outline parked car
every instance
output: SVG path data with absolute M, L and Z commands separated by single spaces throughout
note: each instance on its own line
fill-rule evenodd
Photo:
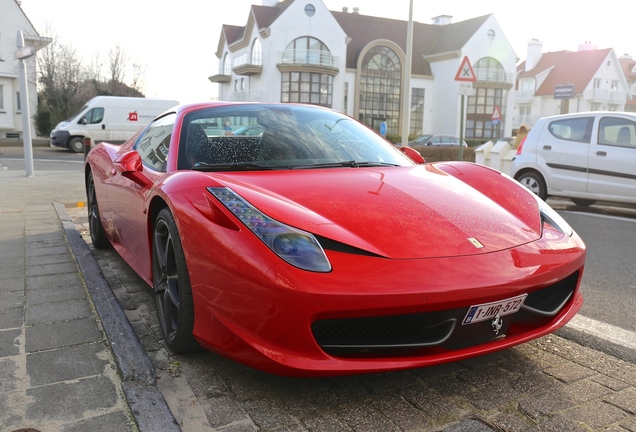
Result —
M 540 119 L 532 128 L 526 138 L 520 145 L 512 162 L 512 176 L 544 200 L 549 196 L 569 197 L 576 205 L 590 205 L 599 200 L 615 202 L 636 204 L 636 114 L 613 112 L 588 112 L 553 116 Z
M 123 146 L 100 143 L 88 153 L 85 170 L 90 236 L 95 248 L 113 247 L 154 291 L 160 326 L 169 349 L 182 354 L 202 346 L 240 362 L 273 373 L 289 375 L 330 375 L 379 372 L 441 364 L 497 351 L 549 334 L 566 324 L 583 305 L 579 287 L 587 252 L 581 239 L 555 211 L 513 179 L 487 167 L 465 162 L 426 163 L 412 147 L 396 148 L 371 129 L 342 113 L 314 106 L 218 102 L 181 106 L 162 115 Z M 262 136 L 226 136 L 223 129 L 201 127 L 222 124 L 229 128 L 257 123 L 264 128 Z
M 409 142 L 409 145 L 414 146 L 459 146 L 460 138 L 456 136 L 439 134 L 429 134 L 427 135 L 423 135 L 419 137 L 414 140 Z M 467 148 L 467 143 L 463 140 L 463 146 Z
M 263 134 L 264 128 L 260 126 L 243 126 L 238 129 L 232 132 L 234 133 L 231 134 L 235 135 L 254 136 L 259 136 Z

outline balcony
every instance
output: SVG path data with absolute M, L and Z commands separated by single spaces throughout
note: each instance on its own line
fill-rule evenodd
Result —
M 584 91 L 584 97 L 588 102 L 595 103 L 603 103 L 620 104 L 624 104 L 627 100 L 627 93 L 623 91 L 607 89 L 594 88 Z
M 509 89 L 513 87 L 515 75 L 511 73 L 508 73 L 502 69 L 492 68 L 475 68 L 474 70 L 477 84 L 482 87 L 499 87 Z
M 517 129 L 521 126 L 524 125 L 529 128 L 530 128 L 539 120 L 540 116 L 538 115 L 518 115 L 513 121 L 513 129 Z
M 258 52 L 247 52 L 233 57 L 232 62 L 232 69 L 235 74 L 240 75 L 252 75 L 261 74 L 263 69 L 262 62 L 262 53 Z
M 530 102 L 534 99 L 535 91 L 533 90 L 517 90 L 515 93 L 515 102 Z
M 282 72 L 296 72 L 303 71 L 323 73 L 331 75 L 335 75 L 339 73 L 338 62 L 338 58 L 327 51 L 313 50 L 287 50 L 278 52 L 277 68 Z
M 229 83 L 231 80 L 231 71 L 229 67 L 225 67 L 222 71 L 220 70 L 213 70 L 213 73 L 208 78 L 209 81 L 217 83 Z
M 243 102 L 263 102 L 263 93 L 261 89 L 250 89 L 252 90 L 238 91 L 232 92 L 230 96 L 230 101 Z

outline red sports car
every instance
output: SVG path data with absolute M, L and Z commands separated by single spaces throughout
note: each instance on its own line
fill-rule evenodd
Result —
M 123 258 L 154 290 L 159 319 L 168 347 L 181 354 L 201 346 L 258 369 L 285 375 L 330 375 L 386 371 L 435 365 L 504 349 L 553 332 L 568 322 L 583 305 L 579 290 L 586 254 L 584 242 L 553 209 L 507 175 L 480 165 L 461 162 L 426 163 L 411 147 L 400 151 L 366 126 L 343 114 L 321 107 L 285 104 L 209 103 L 180 106 L 161 115 L 124 145 L 99 144 L 88 153 L 85 169 L 91 239 L 96 248 L 112 245 Z M 255 136 L 233 134 L 246 126 L 263 132 Z

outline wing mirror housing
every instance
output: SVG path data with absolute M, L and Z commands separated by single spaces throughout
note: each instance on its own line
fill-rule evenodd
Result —
M 422 164 L 426 163 L 426 161 L 424 157 L 416 150 L 411 147 L 405 146 L 403 146 L 398 149 L 401 151 L 413 161 L 418 164 Z
M 116 168 L 122 175 L 143 187 L 147 186 L 152 183 L 145 175 L 143 172 L 143 166 L 141 157 L 137 151 L 129 151 L 118 157 L 114 162 Z

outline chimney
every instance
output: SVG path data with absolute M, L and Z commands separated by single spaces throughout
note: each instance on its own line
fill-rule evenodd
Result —
M 533 69 L 539 62 L 542 55 L 542 42 L 536 39 L 532 39 L 532 40 L 528 42 L 527 57 L 525 65 L 525 71 L 529 71 Z
M 347 13 L 348 13 L 348 7 L 344 6 L 343 8 L 342 6 L 342 12 Z
M 441 26 L 451 24 L 452 18 L 452 16 L 448 15 L 439 15 L 441 16 L 433 17 L 432 19 L 433 25 L 437 25 Z
M 361 8 L 357 7 L 353 7 L 353 13 L 355 14 L 359 14 L 359 9 Z
M 579 44 L 578 49 L 579 52 L 584 51 L 588 51 L 597 50 L 597 46 L 594 45 L 590 42 L 592 41 L 586 41 L 582 44 Z
M 279 1 L 280 0 L 262 0 L 262 6 L 276 7 L 278 5 Z

